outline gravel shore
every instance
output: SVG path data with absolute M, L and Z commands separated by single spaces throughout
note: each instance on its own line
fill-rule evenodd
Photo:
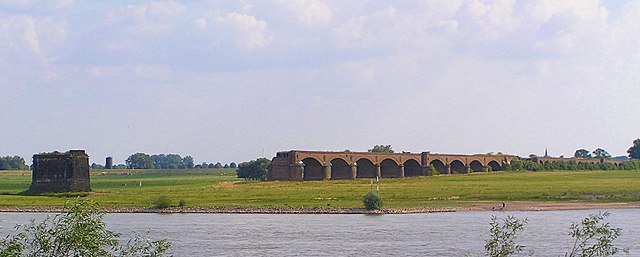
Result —
M 172 207 L 163 209 L 144 207 L 100 207 L 105 213 L 211 213 L 254 214 L 399 214 L 422 213 L 448 212 L 469 211 L 542 211 L 565 210 L 604 209 L 635 209 L 640 208 L 640 203 L 636 202 L 626 203 L 605 203 L 571 202 L 508 202 L 504 203 L 486 202 L 478 202 L 467 206 L 447 207 L 400 208 L 387 208 L 380 210 L 371 211 L 361 208 L 305 207 L 192 207 L 188 206 L 182 207 Z M 64 207 L 52 206 L 17 207 L 7 206 L 0 206 L 0 212 L 60 212 L 64 211 Z

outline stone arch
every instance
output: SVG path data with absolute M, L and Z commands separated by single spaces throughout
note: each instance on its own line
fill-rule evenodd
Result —
M 502 170 L 501 166 L 497 161 L 493 160 L 491 161 L 486 165 L 492 168 L 492 171 L 498 171 Z
M 433 167 L 441 174 L 448 174 L 448 170 L 446 165 L 441 161 L 437 159 L 430 162 L 429 165 Z
M 374 164 L 369 159 L 365 158 L 360 158 L 362 159 L 357 160 L 356 165 L 357 163 L 357 178 L 375 178 L 376 176 L 376 169 Z
M 302 160 L 302 161 L 304 165 L 303 170 L 304 168 L 304 175 L 303 179 L 306 180 L 322 180 L 323 178 L 323 167 L 321 163 L 316 159 L 312 157 L 308 157 Z
M 470 171 L 475 172 L 481 172 L 485 171 L 485 166 L 478 160 L 473 160 L 469 165 Z
M 345 179 L 350 179 L 351 177 L 351 167 L 344 159 L 340 158 L 336 158 L 330 161 L 331 165 L 331 178 L 332 180 Z
M 449 166 L 452 174 L 464 174 L 468 173 L 467 167 L 466 167 L 462 161 L 458 160 L 453 160 L 450 164 Z
M 421 174 L 421 167 L 419 163 L 415 160 L 412 159 L 408 160 L 404 163 L 405 178 L 406 177 L 420 176 Z
M 380 167 L 381 177 L 386 178 L 396 178 L 400 177 L 400 168 L 396 161 L 388 158 L 386 159 L 385 159 L 380 163 Z

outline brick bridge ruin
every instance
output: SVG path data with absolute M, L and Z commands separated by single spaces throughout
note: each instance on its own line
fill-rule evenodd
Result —
M 278 152 L 268 167 L 267 180 L 291 180 L 295 181 L 316 180 L 333 180 L 342 179 L 373 178 L 377 176 L 383 178 L 396 178 L 420 176 L 426 175 L 431 165 L 441 174 L 464 174 L 472 172 L 497 171 L 506 170 L 506 164 L 518 157 L 511 155 L 488 155 L 484 154 L 472 155 L 432 154 L 428 152 L 416 153 L 383 153 L 361 152 L 333 152 L 292 150 L 285 152 Z

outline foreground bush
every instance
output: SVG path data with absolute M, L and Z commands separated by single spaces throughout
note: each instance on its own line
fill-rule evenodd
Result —
M 162 209 L 167 208 L 171 206 L 171 201 L 169 197 L 165 195 L 160 195 L 154 200 L 154 204 L 156 208 Z
M 569 234 L 572 238 L 573 243 L 569 252 L 565 253 L 565 257 L 581 257 L 612 256 L 617 254 L 621 249 L 613 245 L 613 241 L 621 234 L 621 228 L 613 228 L 607 223 L 601 222 L 609 215 L 608 211 L 603 213 L 593 214 L 579 222 L 571 224 Z M 527 246 L 516 243 L 517 237 L 523 230 L 528 220 L 519 220 L 511 216 L 507 216 L 502 224 L 496 221 L 496 217 L 494 215 L 491 220 L 490 237 L 485 243 L 485 255 L 493 257 L 501 257 L 521 255 Z M 526 255 L 533 256 L 533 251 L 528 251 Z M 622 249 L 622 252 L 629 254 L 628 249 Z M 470 254 L 465 255 L 470 256 Z
M 382 208 L 383 202 L 382 198 L 375 192 L 368 192 L 364 197 L 363 201 L 365 209 L 370 210 L 376 210 Z
M 11 256 L 31 256 L 35 257 L 54 256 L 147 256 L 164 256 L 170 250 L 171 244 L 165 240 L 152 241 L 147 238 L 136 236 L 123 245 L 119 241 L 120 234 L 107 230 L 103 218 L 104 213 L 99 210 L 93 202 L 82 200 L 77 202 L 65 213 L 58 214 L 53 217 L 49 216 L 39 224 L 32 220 L 30 224 L 16 226 L 16 234 L 8 236 L 4 239 L 0 239 L 0 257 Z

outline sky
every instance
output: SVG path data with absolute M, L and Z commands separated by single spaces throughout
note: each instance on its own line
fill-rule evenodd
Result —
M 102 163 L 108 155 L 118 164 L 135 152 L 191 154 L 196 162 L 242 162 L 288 150 L 365 151 L 377 144 L 390 145 L 397 151 L 468 154 L 498 152 L 520 155 L 541 154 L 572 156 L 576 149 L 606 148 L 612 155 L 623 155 L 640 133 L 640 1 L 552 0 L 495 0 L 352 1 L 332 0 L 213 1 L 87 1 L 77 0 L 19 1 L 0 0 L 0 156 L 21 155 L 29 162 L 33 153 L 85 149 L 93 162 Z

